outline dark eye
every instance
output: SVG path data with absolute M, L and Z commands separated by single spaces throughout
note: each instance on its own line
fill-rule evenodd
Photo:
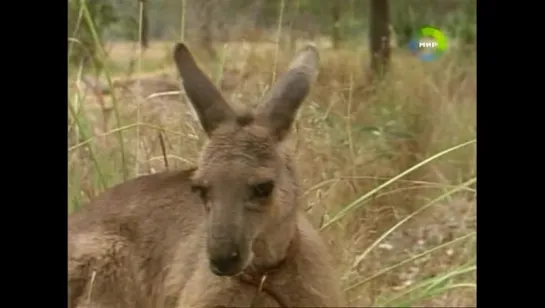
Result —
M 208 198 L 208 188 L 203 186 L 197 185 L 193 185 L 191 188 L 193 192 L 199 194 L 199 197 L 204 201 L 202 202 L 206 202 Z
M 252 198 L 266 198 L 270 197 L 273 191 L 274 187 L 274 182 L 272 181 L 264 181 L 266 182 L 259 183 L 251 186 L 251 190 Z

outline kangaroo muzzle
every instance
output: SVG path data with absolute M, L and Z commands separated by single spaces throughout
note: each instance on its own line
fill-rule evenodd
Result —
M 243 270 L 244 262 L 238 246 L 231 241 L 222 244 L 216 249 L 215 249 L 209 253 L 209 258 L 210 268 L 213 273 L 219 276 L 227 276 L 234 275 L 238 273 Z
M 247 261 L 249 257 L 249 249 L 244 241 L 244 237 L 239 235 L 242 232 L 235 226 L 227 226 L 225 227 L 217 225 L 209 229 L 208 243 L 208 254 L 210 269 L 215 275 L 222 276 L 230 276 L 235 275 L 241 272 L 247 264 Z

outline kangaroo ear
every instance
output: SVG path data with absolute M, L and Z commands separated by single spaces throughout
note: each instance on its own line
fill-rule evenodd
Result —
M 211 134 L 221 123 L 235 119 L 233 111 L 224 99 L 219 91 L 197 65 L 193 57 L 187 47 L 182 43 L 177 43 L 174 49 L 174 60 L 181 78 L 183 86 L 190 101 L 197 114 L 201 124 L 206 133 L 210 136 Z
M 302 48 L 297 54 L 292 61 L 287 72 L 277 80 L 265 96 L 256 111 L 256 121 L 264 122 L 278 141 L 283 140 L 290 131 L 291 125 L 295 118 L 299 107 L 310 91 L 310 87 L 317 75 L 319 67 L 319 53 L 314 45 L 309 44 Z

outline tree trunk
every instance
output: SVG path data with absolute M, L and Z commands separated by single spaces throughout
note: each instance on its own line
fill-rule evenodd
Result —
M 148 9 L 148 4 L 147 0 L 138 0 L 140 4 L 141 14 L 140 19 L 141 17 L 141 23 L 140 34 L 139 34 L 141 42 L 140 41 L 142 50 L 148 48 L 149 44 L 149 30 Z
M 261 26 L 260 22 L 260 18 L 262 18 L 264 12 L 265 4 L 264 0 L 257 0 L 252 3 L 251 16 L 252 14 L 252 23 L 254 28 L 256 29 Z
M 214 6 L 216 5 L 216 1 L 212 0 L 202 0 L 198 1 L 197 0 L 200 17 L 199 33 L 200 39 L 200 44 L 203 49 L 206 50 L 209 55 L 212 59 L 218 59 L 218 55 L 214 48 L 213 43 L 214 39 L 213 34 L 213 24 Z
M 389 13 L 389 0 L 371 0 L 370 34 L 371 68 L 373 74 L 372 78 L 382 78 L 387 71 L 390 60 L 390 54 Z
M 333 7 L 332 8 L 332 16 L 333 20 L 332 31 L 332 44 L 334 49 L 338 49 L 339 48 L 340 40 L 340 30 L 341 8 L 341 1 L 339 0 L 334 0 L 330 1 Z
M 300 15 L 300 0 L 295 0 L 294 6 L 295 6 L 293 10 L 289 10 L 289 29 L 288 48 L 289 52 L 293 54 L 295 51 L 297 47 L 297 42 L 299 34 L 300 22 L 299 23 L 298 18 Z

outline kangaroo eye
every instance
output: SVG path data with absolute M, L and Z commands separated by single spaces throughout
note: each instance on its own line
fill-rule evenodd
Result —
M 274 182 L 272 181 L 264 181 L 266 182 L 259 183 L 251 187 L 252 198 L 266 198 L 270 197 L 273 191 L 274 187 Z
M 191 188 L 191 190 L 195 193 L 199 194 L 199 197 L 204 201 L 202 202 L 206 202 L 208 198 L 208 188 L 204 186 L 198 185 L 193 185 Z

